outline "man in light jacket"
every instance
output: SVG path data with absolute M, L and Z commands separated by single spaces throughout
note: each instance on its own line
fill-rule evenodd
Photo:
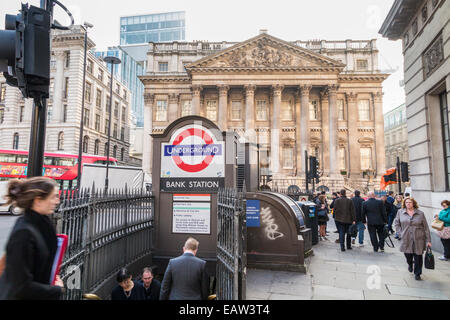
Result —
M 342 189 L 340 193 L 341 197 L 335 200 L 334 205 L 334 212 L 336 225 L 338 229 L 339 233 L 339 240 L 341 248 L 341 251 L 345 251 L 345 240 L 348 251 L 352 249 L 351 244 L 351 236 L 349 232 L 349 228 L 351 224 L 356 224 L 355 208 L 352 201 L 346 197 L 346 190 Z
M 160 300 L 206 300 L 208 297 L 208 279 L 206 271 L 206 261 L 200 259 L 196 257 L 199 243 L 195 238 L 188 238 L 183 248 L 184 255 L 170 260 L 161 285 Z

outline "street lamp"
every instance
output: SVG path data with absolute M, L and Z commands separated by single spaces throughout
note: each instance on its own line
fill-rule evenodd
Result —
M 82 97 L 82 104 L 81 113 L 80 128 L 78 158 L 77 181 L 77 188 L 80 188 L 81 175 L 82 165 L 82 148 L 83 142 L 84 120 L 84 115 L 85 93 L 86 74 L 87 54 L 87 39 L 88 41 L 87 32 L 88 28 L 92 28 L 94 26 L 88 22 L 84 22 L 84 27 L 85 31 L 84 38 L 84 65 L 83 74 Z
M 114 71 L 114 65 L 122 63 L 120 62 L 122 61 L 118 58 L 113 56 L 108 56 L 103 59 L 106 63 L 107 63 L 111 65 L 111 72 L 110 91 L 109 112 L 108 138 L 107 147 L 107 162 L 106 167 L 105 188 L 105 192 L 109 191 L 108 190 L 109 178 L 108 180 L 109 169 L 110 147 L 110 133 L 111 129 L 112 113 L 112 101 L 113 93 Z

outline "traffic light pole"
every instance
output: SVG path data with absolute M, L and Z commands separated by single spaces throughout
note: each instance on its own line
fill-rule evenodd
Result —
M 309 177 L 308 162 L 309 164 L 308 154 L 306 150 L 305 151 L 305 173 L 306 192 L 309 193 L 308 181 Z
M 39 98 L 35 98 L 33 106 L 30 139 L 30 143 L 28 161 L 27 178 L 35 177 L 43 175 L 43 168 L 45 145 L 45 140 L 47 108 L 47 99 L 43 97 Z M 51 24 L 53 20 L 53 0 L 40 0 L 40 7 L 50 13 Z M 50 61 L 50 54 L 48 58 Z M 51 40 L 50 45 L 51 47 Z
M 400 161 L 399 157 L 397 157 L 397 158 L 397 178 L 398 182 L 399 194 L 402 192 L 401 183 L 402 180 L 401 179 Z

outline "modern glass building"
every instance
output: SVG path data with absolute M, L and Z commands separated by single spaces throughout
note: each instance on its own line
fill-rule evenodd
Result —
M 136 61 L 128 54 L 119 47 L 111 47 L 106 51 L 94 52 L 95 56 L 101 58 L 108 56 L 114 56 L 121 59 L 121 64 L 114 66 L 114 72 L 118 79 L 119 79 L 128 87 L 132 94 L 132 113 L 136 120 L 136 127 L 143 127 L 144 115 L 144 86 L 137 76 L 144 75 L 145 71 L 144 66 Z M 108 69 L 112 68 L 108 63 Z
M 174 12 L 122 17 L 120 19 L 120 44 L 123 45 L 148 43 L 149 42 L 163 42 L 170 41 L 185 40 L 185 11 L 180 11 L 178 12 Z

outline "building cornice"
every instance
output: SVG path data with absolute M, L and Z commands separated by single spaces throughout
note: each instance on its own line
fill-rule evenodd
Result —
M 382 82 L 388 78 L 391 75 L 387 74 L 377 73 L 379 74 L 340 74 L 338 77 L 339 82 Z
M 396 0 L 390 10 L 379 31 L 382 36 L 387 38 L 390 40 L 396 40 L 400 39 L 405 29 L 409 24 L 412 18 L 415 14 L 417 10 L 422 4 L 425 0 Z

